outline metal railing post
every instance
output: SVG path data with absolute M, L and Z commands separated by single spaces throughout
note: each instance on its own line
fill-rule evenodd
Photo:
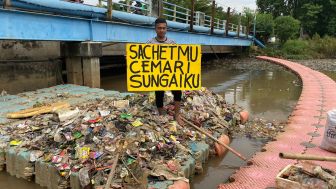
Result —
M 195 14 L 196 16 L 196 25 L 204 26 L 205 24 L 205 18 L 206 20 L 205 15 L 205 13 L 198 11 L 197 10 Z
M 256 14 L 255 12 L 254 19 L 253 32 L 253 36 L 255 39 L 256 35 Z
M 148 2 L 147 13 L 148 16 L 153 16 L 152 13 L 153 9 L 152 0 L 146 0 L 147 4 Z
M 225 31 L 225 36 L 228 36 L 229 29 L 230 15 L 230 7 L 228 7 L 227 12 L 226 22 Z
M 186 10 L 186 24 L 188 24 L 189 20 L 189 10 Z
M 191 0 L 191 10 L 190 23 L 190 27 L 189 31 L 192 32 L 193 31 L 194 17 L 195 2 L 195 0 Z
M 195 13 L 195 19 L 194 17 L 195 21 L 195 25 L 200 25 L 200 15 L 198 11 Z
M 247 20 L 246 33 L 247 39 L 250 31 L 250 18 L 248 15 Z
M 107 4 L 108 8 L 107 16 L 107 20 L 112 20 L 112 14 L 113 4 L 112 0 L 108 0 Z
M 238 24 L 237 33 L 237 37 L 240 37 L 241 23 L 241 13 L 239 13 Z
M 129 14 L 130 10 L 130 3 L 132 3 L 128 0 L 125 1 L 127 2 L 125 2 L 127 6 L 127 11 Z
M 156 18 L 160 16 L 160 0 L 150 0 L 151 4 L 150 3 L 151 9 L 151 15 L 152 17 L 156 17 Z
M 3 8 L 9 8 L 11 5 L 11 0 L 5 0 L 3 6 Z
M 212 3 L 212 7 L 211 22 L 211 32 L 209 33 L 213 34 L 214 32 L 214 23 L 215 13 L 215 9 L 216 3 L 215 5 L 215 0 L 213 0 Z
M 176 21 L 176 14 L 177 8 L 175 4 L 174 6 L 173 19 L 173 21 Z
M 163 18 L 163 10 L 164 12 L 163 5 L 163 0 L 159 0 L 159 17 L 162 18 Z

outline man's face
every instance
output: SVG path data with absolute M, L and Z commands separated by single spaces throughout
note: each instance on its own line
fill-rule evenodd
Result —
M 165 37 L 167 30 L 167 24 L 165 23 L 158 23 L 155 28 L 157 35 L 159 38 L 165 38 Z

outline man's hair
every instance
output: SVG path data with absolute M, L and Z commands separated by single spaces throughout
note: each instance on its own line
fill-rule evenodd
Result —
M 155 26 L 158 24 L 163 23 L 167 24 L 167 23 L 166 19 L 162 18 L 157 18 L 155 21 Z

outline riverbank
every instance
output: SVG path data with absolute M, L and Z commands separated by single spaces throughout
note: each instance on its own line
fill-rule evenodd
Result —
M 310 68 L 314 70 L 321 71 L 329 71 L 336 72 L 336 59 L 311 59 L 307 60 L 290 60 L 298 63 L 299 63 Z
M 231 57 L 233 58 L 229 58 L 217 59 L 206 62 L 205 62 L 201 65 L 205 67 L 209 67 L 216 66 L 214 67 L 228 66 L 229 69 L 253 70 L 266 70 L 283 69 L 283 68 L 277 65 L 271 64 L 265 61 L 256 59 L 255 57 L 240 57 L 242 58 L 236 57 Z M 290 59 L 290 61 L 296 62 L 308 67 L 314 70 L 321 71 L 329 71 L 336 72 L 336 59 L 316 59 L 296 60 Z

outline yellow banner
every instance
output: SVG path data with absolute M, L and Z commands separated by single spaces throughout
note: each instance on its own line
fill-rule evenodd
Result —
M 158 44 L 127 44 L 126 48 L 127 66 L 127 83 L 128 91 L 147 91 L 170 90 L 199 90 L 201 87 L 201 45 L 196 45 Z

